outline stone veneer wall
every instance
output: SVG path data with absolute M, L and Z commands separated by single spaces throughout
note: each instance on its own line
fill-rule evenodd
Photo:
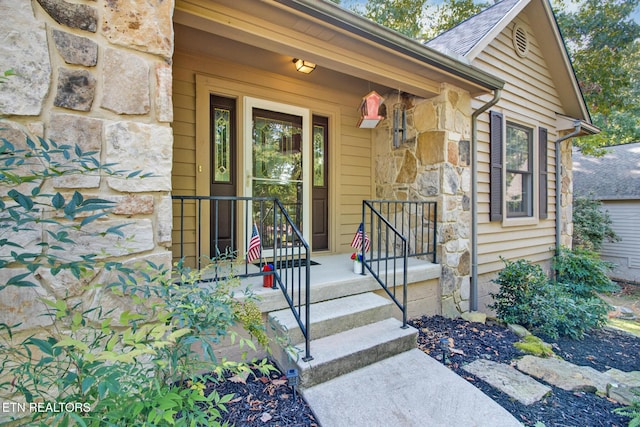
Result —
M 572 217 L 573 207 L 573 173 L 572 150 L 572 139 L 561 142 L 561 155 L 561 205 L 560 209 L 561 229 L 561 245 L 568 248 L 572 247 L 573 225 Z
M 399 101 L 405 104 L 407 112 L 407 139 L 399 148 L 394 150 L 392 140 L 392 113 L 394 104 L 398 103 L 398 95 L 393 93 L 386 96 L 387 118 L 376 129 L 374 134 L 375 148 L 375 182 L 377 198 L 391 200 L 438 201 L 437 222 L 437 259 L 442 265 L 442 275 L 440 279 L 441 310 L 443 315 L 453 317 L 469 310 L 469 288 L 471 237 L 471 170 L 470 165 L 471 111 L 471 100 L 468 93 L 443 83 L 441 95 L 429 100 L 404 97 Z
M 67 178 L 53 182 L 56 191 L 69 195 L 77 189 L 84 194 L 110 199 L 116 202 L 115 210 L 107 219 L 92 223 L 101 230 L 125 223 L 130 225 L 123 229 L 128 239 L 108 237 L 86 241 L 86 237 L 73 235 L 79 243 L 68 252 L 76 257 L 82 254 L 104 252 L 131 265 L 146 260 L 165 265 L 171 264 L 172 203 L 170 198 L 173 136 L 170 124 L 173 119 L 171 61 L 173 53 L 173 0 L 86 0 L 74 3 L 62 0 L 0 0 L 0 41 L 0 73 L 13 68 L 17 75 L 0 85 L 0 135 L 20 146 L 27 135 L 54 140 L 59 143 L 77 144 L 84 150 L 95 150 L 103 163 L 117 163 L 119 169 L 145 171 L 153 174 L 152 178 L 125 180 L 110 177 L 90 176 Z M 80 283 L 69 274 L 61 273 L 53 277 L 45 271 L 37 275 L 41 286 L 34 288 L 7 287 L 0 298 L 0 322 L 14 324 L 21 321 L 23 331 L 48 326 L 52 320 L 42 315 L 43 307 L 38 296 L 78 299 L 108 309 L 119 304 L 97 290 L 85 291 L 84 284 L 106 282 L 106 272 L 96 271 Z M 28 248 L 47 238 L 45 233 L 33 232 L 10 237 Z M 21 271 L 5 269 L 0 271 L 1 283 Z

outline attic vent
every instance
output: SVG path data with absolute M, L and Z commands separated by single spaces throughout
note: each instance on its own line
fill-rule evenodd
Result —
M 516 24 L 513 31 L 513 41 L 515 50 L 517 54 L 521 57 L 526 57 L 529 51 L 529 40 L 527 32 L 524 28 L 517 24 Z

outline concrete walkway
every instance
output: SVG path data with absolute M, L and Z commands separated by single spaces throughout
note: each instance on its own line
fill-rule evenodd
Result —
M 420 350 L 413 349 L 304 390 L 304 396 L 316 415 L 322 427 L 419 427 L 432 426 L 436 427 L 459 426 L 515 427 L 522 425 L 512 415 L 477 388 Z

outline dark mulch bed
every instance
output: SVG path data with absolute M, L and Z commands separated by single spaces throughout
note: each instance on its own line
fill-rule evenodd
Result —
M 442 338 L 452 339 L 454 348 L 461 350 L 461 354 L 451 354 L 446 366 L 472 383 L 510 412 L 526 426 L 533 426 L 540 421 L 547 427 L 594 427 L 599 426 L 618 427 L 627 426 L 629 419 L 613 413 L 620 405 L 591 393 L 569 392 L 553 386 L 551 395 L 530 406 L 523 405 L 474 376 L 463 370 L 462 366 L 481 357 L 506 364 L 523 354 L 512 345 L 520 339 L 505 327 L 497 324 L 486 324 L 472 323 L 459 319 L 447 319 L 440 316 L 424 317 L 409 321 L 419 332 L 418 345 L 423 351 L 442 362 L 442 354 L 439 344 Z M 276 371 L 266 376 L 257 372 L 244 381 L 230 380 L 214 386 L 220 394 L 235 393 L 236 397 L 227 405 L 228 411 L 223 418 L 236 426 L 318 426 L 311 410 L 298 393 L 294 400 L 293 393 L 282 373 Z M 592 333 L 582 341 L 560 339 L 552 341 L 555 352 L 566 360 L 576 364 L 590 366 L 600 371 L 616 368 L 626 371 L 640 370 L 640 339 L 618 331 L 603 329 Z M 213 390 L 213 383 L 208 390 Z
M 462 366 L 480 358 L 484 358 L 508 364 L 512 359 L 524 355 L 512 345 L 520 339 L 505 327 L 497 324 L 485 324 L 472 323 L 459 319 L 447 319 L 439 316 L 413 319 L 410 323 L 420 331 L 418 342 L 421 349 L 442 362 L 442 354 L 439 344 L 441 338 L 452 338 L 454 348 L 461 350 L 463 354 L 452 354 L 449 358 L 448 367 L 476 386 L 506 409 L 527 426 L 532 426 L 541 421 L 546 426 L 573 426 L 577 427 L 614 426 L 626 426 L 629 419 L 613 413 L 612 410 L 621 406 L 605 398 L 588 393 L 566 391 L 551 385 L 553 391 L 551 395 L 532 405 L 526 406 L 514 401 L 507 395 L 495 389 L 483 381 L 463 370 Z M 600 371 L 605 371 L 610 368 L 617 368 L 625 371 L 640 370 L 640 339 L 618 331 L 603 329 L 592 333 L 582 341 L 566 339 L 551 340 L 555 352 L 566 360 L 576 364 L 590 366 Z
M 254 369 L 254 375 L 245 376 L 230 376 L 226 381 L 219 383 L 209 383 L 204 393 L 209 393 L 215 389 L 221 396 L 232 393 L 236 396 L 226 405 L 227 412 L 223 412 L 223 420 L 228 421 L 230 425 L 246 427 L 299 427 L 304 426 L 317 427 L 318 425 L 311 410 L 299 393 L 294 393 L 288 383 L 285 375 L 277 370 L 265 375 Z

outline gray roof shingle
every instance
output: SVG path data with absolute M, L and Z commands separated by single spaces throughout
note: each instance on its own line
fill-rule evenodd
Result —
M 504 0 L 489 7 L 478 14 L 464 21 L 456 26 L 425 43 L 427 46 L 446 54 L 454 53 L 461 56 L 465 56 L 497 25 L 521 0 Z
M 591 196 L 600 200 L 621 200 L 640 199 L 640 142 L 607 147 L 607 154 L 602 157 L 585 156 L 574 148 L 573 158 L 574 192 L 575 196 Z

